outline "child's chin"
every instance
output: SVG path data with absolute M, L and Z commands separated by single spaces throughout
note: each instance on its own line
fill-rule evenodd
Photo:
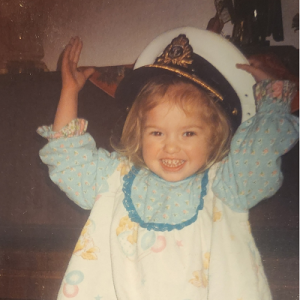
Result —
M 185 179 L 190 176 L 185 176 L 181 174 L 161 174 L 163 175 L 159 177 L 163 178 L 165 181 L 172 182 L 177 182 Z

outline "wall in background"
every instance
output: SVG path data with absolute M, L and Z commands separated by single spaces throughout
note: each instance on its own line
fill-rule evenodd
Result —
M 81 58 L 81 65 L 105 66 L 127 64 L 132 64 L 147 44 L 158 35 L 164 31 L 178 27 L 187 26 L 192 26 L 205 29 L 209 20 L 215 13 L 214 3 L 213 0 L 187 0 L 183 1 L 177 0 L 156 0 L 152 1 L 140 0 L 132 0 L 122 1 L 118 0 L 102 1 L 90 0 L 86 1 L 78 0 L 65 0 L 63 1 L 57 1 L 48 20 L 48 25 L 45 31 L 44 47 L 45 53 L 44 61 L 50 69 L 55 68 L 57 59 L 63 48 L 71 36 L 79 35 L 84 43 L 84 47 Z
M 177 27 L 190 26 L 205 29 L 209 20 L 215 15 L 214 0 L 96 0 L 0 0 L 0 73 L 7 73 L 7 62 L 22 61 L 33 61 L 38 62 L 42 59 L 50 71 L 56 70 L 58 59 L 64 47 L 68 42 L 71 36 L 79 35 L 85 43 L 81 58 L 80 65 L 107 66 L 113 65 L 130 64 L 134 63 L 138 56 L 151 40 L 163 32 Z M 292 18 L 298 12 L 299 6 L 298 0 L 282 0 L 282 9 L 285 41 L 277 43 L 270 37 L 271 45 L 292 45 L 298 48 L 299 38 L 292 28 Z M 229 21 L 223 29 L 224 34 L 231 35 L 233 26 Z M 13 62 L 10 67 L 14 67 Z
M 162 32 L 178 27 L 189 26 L 205 29 L 210 18 L 215 15 L 214 0 L 208 0 L 129 0 L 125 1 L 121 0 L 89 0 L 85 1 L 79 0 L 69 0 L 57 1 L 54 6 L 49 16 L 48 25 L 45 31 L 44 48 L 45 54 L 44 61 L 50 69 L 55 69 L 58 56 L 71 36 L 78 35 L 82 38 L 84 45 L 80 63 L 82 65 L 104 66 L 134 63 L 140 53 L 148 43 Z M 298 47 L 298 33 L 294 33 L 291 27 L 293 17 L 298 10 L 298 0 L 282 0 L 285 41 L 280 43 L 272 42 L 272 44 L 286 44 Z M 227 34 L 231 34 L 232 26 L 229 22 L 223 31 Z

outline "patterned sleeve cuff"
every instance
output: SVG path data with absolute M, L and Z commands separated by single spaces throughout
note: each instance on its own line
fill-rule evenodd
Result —
M 50 126 L 42 126 L 37 129 L 37 133 L 43 137 L 49 139 L 47 140 L 55 139 L 64 138 L 83 135 L 86 131 L 89 122 L 83 119 L 74 119 L 60 130 L 60 131 L 56 132 L 52 131 L 52 125 Z
M 265 80 L 257 83 L 254 87 L 254 94 L 256 101 L 257 110 L 261 110 L 261 107 L 265 106 L 265 103 L 270 104 L 274 103 L 281 104 L 279 109 L 290 112 L 290 104 L 296 92 L 296 84 L 290 81 L 274 80 Z

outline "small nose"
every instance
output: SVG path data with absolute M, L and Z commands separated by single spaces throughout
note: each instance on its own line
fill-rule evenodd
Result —
M 180 148 L 178 141 L 177 141 L 174 139 L 168 139 L 165 141 L 164 150 L 165 152 L 171 154 L 173 154 L 179 152 Z

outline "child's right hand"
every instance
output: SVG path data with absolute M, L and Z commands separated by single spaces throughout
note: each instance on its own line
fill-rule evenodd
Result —
M 62 89 L 58 106 L 52 130 L 56 132 L 60 130 L 65 126 L 71 121 L 77 117 L 78 101 L 78 92 L 81 90 L 89 76 L 93 74 L 94 70 L 93 68 L 87 68 L 83 70 L 78 69 L 77 66 L 79 59 L 82 47 L 82 43 L 78 37 L 71 39 L 69 43 L 66 47 L 63 55 L 62 66 Z
M 69 43 L 65 48 L 62 61 L 62 79 L 63 89 L 69 90 L 77 93 L 81 90 L 85 83 L 88 78 L 96 71 L 92 68 L 87 68 L 83 70 L 78 69 L 78 63 L 83 44 L 79 37 L 71 38 Z

